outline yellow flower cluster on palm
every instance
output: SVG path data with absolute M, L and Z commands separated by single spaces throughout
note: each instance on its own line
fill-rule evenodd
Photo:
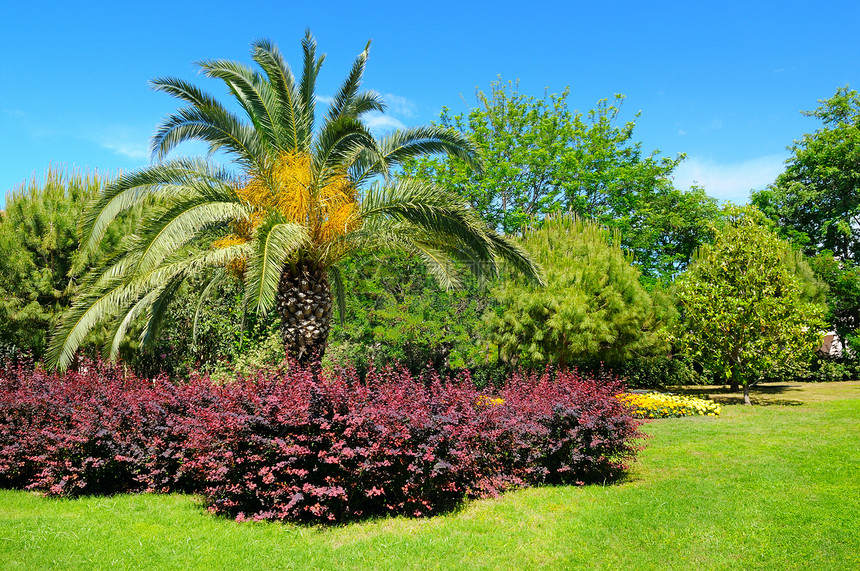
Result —
M 718 416 L 721 411 L 720 406 L 712 400 L 651 392 L 647 394 L 637 394 L 623 393 L 616 397 L 633 409 L 633 416 L 640 418 L 657 418 L 691 416 Z
M 311 157 L 308 153 L 290 152 L 281 155 L 270 172 L 268 180 L 253 176 L 247 184 L 237 190 L 238 197 L 253 209 L 251 217 L 231 222 L 232 233 L 213 242 L 213 247 L 222 248 L 244 243 L 252 239 L 254 230 L 262 223 L 268 212 L 275 211 L 306 229 L 310 244 L 323 248 L 330 247 L 337 238 L 355 230 L 359 222 L 357 216 L 357 192 L 345 172 L 339 172 L 322 181 L 317 180 Z M 227 267 L 232 273 L 241 276 L 246 269 L 246 260 L 242 258 L 230 262 Z

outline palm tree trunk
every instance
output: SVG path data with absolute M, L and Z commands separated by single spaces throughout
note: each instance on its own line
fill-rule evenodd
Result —
M 326 270 L 301 265 L 294 269 L 288 267 L 282 272 L 279 284 L 277 298 L 277 309 L 281 319 L 281 328 L 287 355 L 298 362 L 302 367 L 322 360 L 330 330 L 332 310 L 332 298 Z

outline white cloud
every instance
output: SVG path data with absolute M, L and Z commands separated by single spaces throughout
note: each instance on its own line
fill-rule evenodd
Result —
M 138 159 L 145 159 L 149 157 L 147 145 L 143 143 L 125 141 L 113 139 L 100 141 L 101 146 L 117 154 L 125 156 L 129 158 Z
M 149 162 L 150 154 L 150 142 L 151 134 L 143 130 L 138 130 L 123 126 L 113 126 L 91 132 L 85 138 L 116 154 L 145 164 Z M 183 156 L 187 157 L 208 156 L 208 145 L 200 141 L 193 140 L 181 143 L 170 152 L 168 156 L 174 158 Z M 216 161 L 220 155 L 216 153 Z
M 684 130 L 679 128 L 678 135 L 681 136 L 687 135 L 687 132 Z
M 675 186 L 683 189 L 695 185 L 702 186 L 709 195 L 724 201 L 730 201 L 740 204 L 748 202 L 750 190 L 758 190 L 773 182 L 784 169 L 785 155 L 768 155 L 762 157 L 734 163 L 719 163 L 713 160 L 694 157 L 686 159 L 675 171 L 674 178 Z
M 405 126 L 401 121 L 391 116 L 382 114 L 377 112 L 370 112 L 363 116 L 363 117 L 368 127 L 374 134 L 378 134 L 404 128 Z
M 148 143 L 150 134 L 145 131 L 121 125 L 111 125 L 92 130 L 85 138 L 116 154 L 133 159 L 147 159 L 149 155 Z
M 389 111 L 398 115 L 409 118 L 415 116 L 417 105 L 412 101 L 404 97 L 389 93 L 381 94 L 388 107 Z

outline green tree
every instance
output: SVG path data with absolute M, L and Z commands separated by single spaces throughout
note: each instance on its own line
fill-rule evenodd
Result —
M 516 83 L 492 82 L 489 95 L 477 90 L 477 105 L 467 114 L 452 115 L 447 108 L 442 111 L 440 122 L 474 138 L 481 150 L 485 166 L 479 172 L 457 157 L 423 158 L 408 161 L 404 170 L 463 195 L 490 225 L 506 234 L 518 234 L 532 222 L 552 212 L 573 212 L 620 231 L 624 246 L 632 251 L 646 279 L 668 281 L 685 266 L 696 247 L 709 238 L 707 222 L 717 217 L 717 202 L 695 187 L 688 192 L 673 189 L 670 178 L 684 155 L 675 158 L 659 157 L 657 150 L 644 154 L 641 143 L 632 141 L 636 119 L 620 124 L 623 95 L 599 101 L 596 108 L 585 114 L 569 110 L 568 91 L 536 98 L 520 93 Z
M 720 220 L 721 214 L 717 200 L 707 195 L 703 189 L 694 187 L 686 191 L 673 188 L 665 188 L 640 204 L 631 216 L 630 238 L 623 241 L 623 245 L 634 254 L 634 263 L 642 273 L 642 278 L 646 285 L 662 284 L 668 286 L 680 272 L 684 271 L 698 248 L 713 239 L 713 226 Z
M 209 59 L 198 64 L 207 77 L 223 80 L 245 117 L 245 121 L 198 88 L 175 78 L 155 79 L 152 86 L 189 104 L 163 120 L 152 141 L 152 151 L 159 160 L 183 141 L 198 140 L 234 159 L 233 171 L 203 159 L 172 159 L 123 176 L 104 190 L 83 220 L 85 252 L 98 246 L 107 223 L 145 197 L 153 197 L 154 205 L 125 245 L 124 253 L 106 270 L 93 274 L 54 337 L 49 354 L 52 365 L 66 368 L 87 331 L 100 321 L 110 320 L 115 334 L 107 355 L 116 356 L 117 342 L 138 317 L 145 316 L 142 341 L 151 343 L 171 298 L 186 278 L 205 268 L 220 268 L 216 280 L 232 274 L 243 281 L 248 309 L 259 316 L 275 310 L 280 316 L 285 348 L 301 362 L 322 357 L 330 329 L 333 284 L 336 297 L 341 300 L 343 289 L 337 263 L 357 251 L 379 248 L 405 249 L 422 257 L 444 287 L 459 283 L 450 260 L 470 261 L 476 270 L 494 273 L 496 256 L 504 259 L 535 279 L 537 269 L 521 249 L 487 227 L 459 196 L 424 181 L 404 177 L 391 181 L 390 171 L 407 158 L 443 151 L 473 165 L 475 150 L 470 140 L 454 130 L 430 126 L 398 130 L 377 141 L 360 118 L 367 112 L 386 108 L 378 93 L 359 90 L 370 45 L 360 54 L 322 119 L 316 116 L 315 84 L 325 56 L 317 57 L 315 41 L 308 31 L 303 42 L 304 60 L 299 82 L 276 47 L 267 41 L 254 42 L 251 56 L 263 73 L 236 62 Z
M 801 247 L 812 260 L 813 266 L 830 288 L 827 320 L 843 341 L 853 339 L 860 324 L 860 215 L 860 95 L 846 86 L 838 89 L 833 97 L 819 101 L 820 107 L 803 114 L 819 119 L 824 126 L 814 132 L 805 135 L 790 148 L 792 156 L 787 162 L 786 170 L 767 188 L 752 195 L 751 202 L 777 223 L 779 233 Z
M 614 366 L 635 356 L 648 355 L 668 349 L 660 333 L 673 311 L 670 307 L 658 307 L 639 281 L 639 272 L 618 244 L 618 234 L 596 224 L 570 215 L 547 217 L 542 226 L 525 231 L 522 244 L 544 267 L 547 287 L 538 288 L 512 279 L 493 290 L 499 307 L 486 316 L 490 342 L 497 347 L 499 359 L 513 365 L 539 366 L 546 364 L 557 364 L 562 367 L 574 365 L 593 365 L 601 361 Z
M 441 372 L 473 366 L 480 359 L 481 343 L 479 323 L 489 301 L 489 293 L 474 280 L 466 280 L 463 288 L 450 291 L 440 290 L 419 258 L 398 253 L 377 253 L 356 257 L 342 268 L 347 291 L 347 309 L 345 321 L 334 324 L 329 352 L 364 369 L 371 361 L 377 366 L 398 363 L 418 374 L 429 366 Z
M 676 292 L 684 318 L 677 334 L 677 343 L 689 356 L 728 381 L 734 391 L 743 386 L 745 403 L 749 405 L 749 384 L 771 369 L 805 361 L 821 343 L 824 307 L 814 301 L 818 294 L 806 288 L 797 268 L 801 263 L 789 245 L 763 224 L 763 217 L 756 209 L 745 208 L 728 210 L 725 224 L 717 231 L 713 244 L 702 248 L 686 272 L 677 279 Z
M 42 182 L 35 179 L 13 190 L 6 198 L 6 210 L 0 213 L 0 340 L 21 350 L 28 351 L 38 360 L 44 355 L 49 334 L 63 312 L 70 306 L 82 274 L 79 268 L 88 266 L 108 256 L 116 246 L 122 233 L 121 225 L 129 225 L 126 220 L 110 228 L 99 249 L 76 259 L 78 247 L 77 225 L 86 204 L 103 188 L 105 181 L 97 175 L 74 173 L 66 174 L 61 170 L 50 166 Z
M 790 148 L 792 155 L 786 165 L 786 169 L 768 189 L 752 194 L 751 202 L 777 223 L 781 233 L 803 248 L 806 254 L 812 256 L 826 249 L 842 260 L 860 262 L 860 95 L 846 86 L 838 89 L 835 95 L 829 99 L 819 101 L 820 107 L 803 114 L 818 119 L 824 124 L 821 128 L 797 141 Z
M 821 279 L 828 287 L 827 303 L 828 309 L 826 320 L 842 341 L 850 346 L 856 355 L 860 349 L 860 341 L 856 337 L 856 330 L 860 323 L 860 268 L 857 264 L 850 261 L 842 261 L 835 258 L 832 252 L 824 251 L 810 258 L 809 262 L 817 277 Z

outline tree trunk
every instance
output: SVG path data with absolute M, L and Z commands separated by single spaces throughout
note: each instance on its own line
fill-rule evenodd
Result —
M 749 384 L 748 382 L 744 382 L 744 404 L 747 405 L 751 405 L 751 403 L 749 395 Z
M 740 379 L 739 371 L 740 367 L 738 366 L 737 359 L 737 352 L 736 350 L 732 352 L 731 378 L 730 381 L 730 392 L 737 392 L 739 388 L 739 377 Z
M 294 271 L 288 266 L 281 275 L 276 302 L 278 312 L 281 318 L 281 329 L 287 356 L 297 361 L 299 365 L 306 366 L 322 360 L 330 330 L 332 310 L 332 297 L 326 271 L 306 266 L 300 266 Z

